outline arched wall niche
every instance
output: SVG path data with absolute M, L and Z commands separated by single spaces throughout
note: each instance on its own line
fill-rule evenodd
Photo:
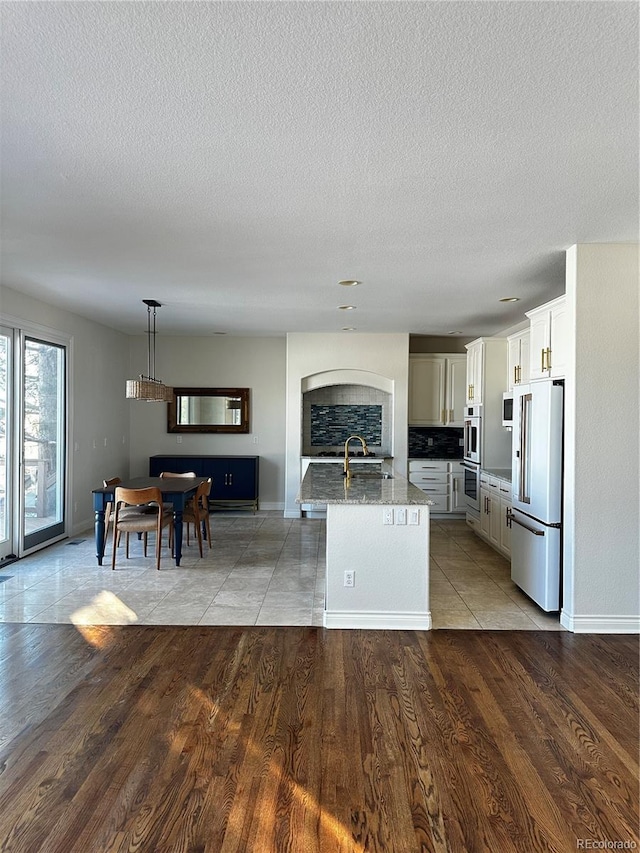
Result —
M 377 455 L 390 455 L 392 445 L 393 399 L 393 380 L 370 371 L 343 369 L 319 372 L 301 379 L 301 443 L 303 456 L 335 455 L 349 434 L 359 434 L 365 438 L 371 452 Z
M 392 395 L 393 391 L 393 380 L 379 374 L 368 371 L 347 369 L 318 372 L 302 378 L 301 383 L 301 392 L 303 393 L 323 387 L 334 385 L 361 385 L 378 389 Z

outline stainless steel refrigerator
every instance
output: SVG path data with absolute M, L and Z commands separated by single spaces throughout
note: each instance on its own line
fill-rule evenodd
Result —
M 562 546 L 563 420 L 564 387 L 562 382 L 545 380 L 518 387 L 514 392 L 514 421 L 512 435 L 512 476 L 513 506 L 511 514 L 511 576 L 513 581 L 545 611 L 558 611 L 561 605 Z

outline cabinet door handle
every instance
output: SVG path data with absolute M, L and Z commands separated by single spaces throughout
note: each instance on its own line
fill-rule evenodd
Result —
M 541 353 L 541 369 L 543 372 L 546 368 L 545 367 L 545 360 L 546 350 L 542 348 Z
M 454 420 L 454 411 L 455 410 L 451 409 L 449 411 L 449 420 L 452 421 Z
M 518 372 L 518 368 L 517 365 L 514 365 L 514 384 L 517 384 L 518 380 L 517 376 Z
M 444 408 L 441 412 L 441 420 L 444 424 L 446 421 L 446 411 Z
M 547 347 L 546 351 L 547 357 L 546 362 L 547 360 L 547 369 L 551 371 L 551 349 Z

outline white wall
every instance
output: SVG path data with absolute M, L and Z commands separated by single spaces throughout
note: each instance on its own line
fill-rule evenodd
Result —
M 285 517 L 300 517 L 300 507 L 295 501 L 300 485 L 302 441 L 302 380 L 326 370 L 363 371 L 386 378 L 392 384 L 393 402 L 393 447 L 394 465 L 405 471 L 407 459 L 408 387 L 409 334 L 316 334 L 292 333 L 287 336 L 286 371 L 286 480 Z
M 69 433 L 70 473 L 68 517 L 70 535 L 75 535 L 93 525 L 91 490 L 100 485 L 104 477 L 127 476 L 129 467 L 129 404 L 124 397 L 124 386 L 128 369 L 129 338 L 125 335 L 64 310 L 3 287 L 0 296 L 0 323 L 11 326 L 23 325 L 28 332 L 35 327 L 44 327 L 55 333 L 69 336 L 71 340 Z
M 285 407 L 285 368 L 286 342 L 284 338 L 268 337 L 173 337 L 159 333 L 156 342 L 156 376 L 169 386 L 250 388 L 250 434 L 221 434 L 181 435 L 182 442 L 178 444 L 178 435 L 167 433 L 167 408 L 165 404 L 130 401 L 131 476 L 148 475 L 149 456 L 159 454 L 238 455 L 260 455 L 260 507 L 264 509 L 284 509 Z M 147 372 L 147 336 L 135 336 L 131 341 L 130 379 Z
M 581 244 L 568 249 L 566 290 L 570 328 L 575 330 L 567 373 L 565 415 L 565 494 L 564 601 L 563 624 L 574 631 L 638 630 L 640 624 L 639 575 L 639 392 L 640 388 L 639 351 L 639 285 L 638 246 L 626 244 Z

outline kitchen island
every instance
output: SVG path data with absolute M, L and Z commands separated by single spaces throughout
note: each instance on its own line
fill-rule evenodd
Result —
M 312 464 L 307 467 L 297 499 L 298 503 L 327 504 L 326 574 L 324 626 L 328 628 L 403 629 L 428 629 L 432 626 L 429 605 L 429 507 L 433 502 L 419 489 L 386 465 L 354 471 L 349 479 L 344 477 L 342 464 Z

